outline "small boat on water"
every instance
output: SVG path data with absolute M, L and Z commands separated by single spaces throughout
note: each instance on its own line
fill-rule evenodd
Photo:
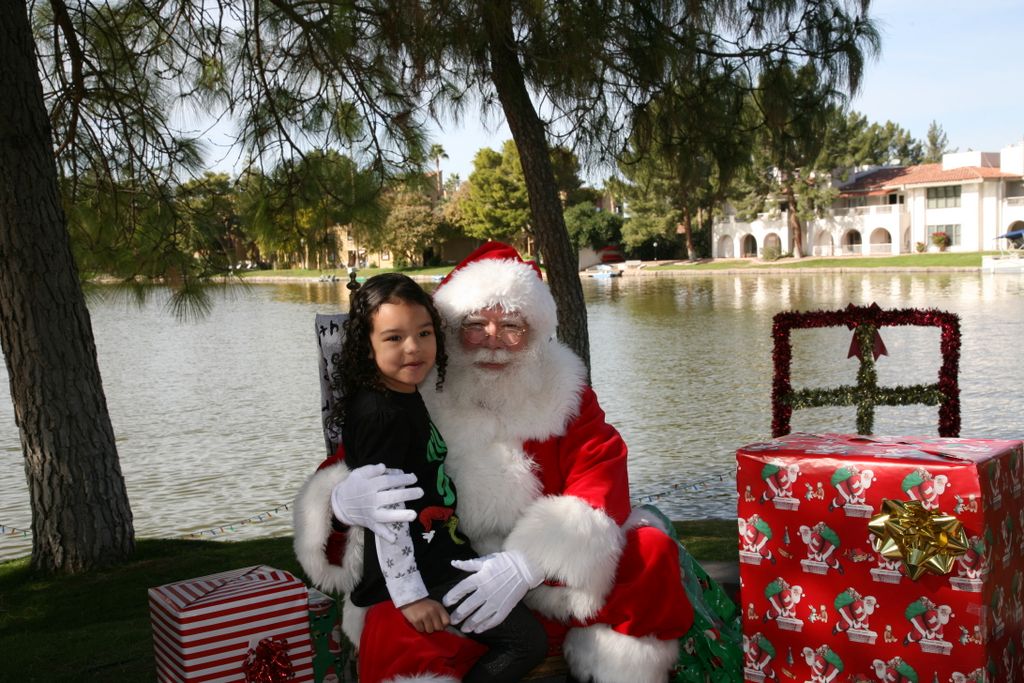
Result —
M 996 239 L 1007 239 L 1007 246 L 1000 250 L 999 256 L 982 256 L 982 272 L 989 272 L 1020 273 L 1024 272 L 1024 229 L 1007 232 Z
M 616 277 L 620 277 L 623 275 L 623 271 L 606 264 L 602 264 L 600 265 L 593 266 L 585 271 L 589 277 L 597 279 L 607 279 Z
M 1001 255 L 997 256 L 982 256 L 982 272 L 993 273 L 1024 273 L 1024 255 Z

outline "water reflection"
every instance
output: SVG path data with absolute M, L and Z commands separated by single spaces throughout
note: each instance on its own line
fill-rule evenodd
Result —
M 736 496 L 729 473 L 737 446 L 769 436 L 772 315 L 783 310 L 833 309 L 876 302 L 884 308 L 933 308 L 959 313 L 962 327 L 961 395 L 964 436 L 1013 438 L 1024 435 L 1017 396 L 1024 381 L 1024 363 L 1020 363 L 1024 277 L 1012 275 L 897 273 L 807 274 L 628 278 L 584 281 L 591 331 L 593 380 L 602 404 L 631 447 L 630 474 L 636 494 L 659 494 L 685 482 L 711 481 L 698 491 L 676 490 L 655 501 L 674 517 L 731 516 Z M 313 313 L 347 308 L 345 284 L 309 282 L 227 288 L 208 319 L 194 324 L 177 324 L 162 310 L 165 294 L 159 291 L 141 310 L 103 299 L 89 301 L 106 392 L 139 536 L 174 536 L 236 522 L 287 503 L 321 457 Z M 792 373 L 795 386 L 833 386 L 855 381 L 856 361 L 846 358 L 851 333 L 844 329 L 795 330 Z M 878 362 L 879 381 L 888 385 L 934 382 L 939 364 L 937 330 L 930 328 L 884 328 L 883 336 L 890 354 Z M 0 523 L 24 529 L 31 525 L 20 445 L 8 394 L 0 395 Z M 912 406 L 877 410 L 876 432 L 882 434 L 935 434 L 936 408 Z M 853 408 L 820 408 L 795 412 L 793 430 L 852 431 L 855 423 Z M 290 533 L 290 514 L 283 512 L 264 523 L 225 529 L 227 539 Z M 24 538 L 0 538 L 0 559 L 25 554 L 31 545 Z M 6 371 L 0 367 L 0 384 L 7 386 Z
M 783 310 L 831 310 L 874 302 L 885 308 L 933 308 L 959 313 L 963 335 L 960 382 L 964 436 L 1019 438 L 1024 435 L 1018 410 L 1012 406 L 1024 376 L 1022 364 L 1013 361 L 1024 326 L 1021 316 L 1023 278 L 975 274 L 757 274 L 759 275 L 631 279 L 589 282 L 586 289 L 591 328 L 594 382 L 606 411 L 626 437 L 631 449 L 631 477 L 636 491 L 662 491 L 677 481 L 709 479 L 729 465 L 735 446 L 769 436 L 772 335 L 772 315 Z M 857 362 L 846 358 L 851 332 L 836 328 L 793 331 L 793 386 L 822 387 L 855 383 Z M 877 363 L 879 382 L 888 386 L 935 382 L 940 362 L 937 328 L 884 328 L 883 337 L 890 353 Z M 935 434 L 938 409 L 925 406 L 883 407 L 876 410 L 875 431 L 881 434 Z M 675 516 L 731 515 L 732 481 L 660 502 Z M 792 423 L 794 431 L 852 431 L 856 422 L 854 408 L 833 407 L 796 411 Z

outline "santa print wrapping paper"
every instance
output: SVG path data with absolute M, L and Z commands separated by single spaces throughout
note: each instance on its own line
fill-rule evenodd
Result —
M 1024 458 L 1021 441 L 911 437 L 866 437 L 832 434 L 791 434 L 770 442 L 750 444 L 737 450 L 738 514 L 745 681 L 768 681 L 927 683 L 1024 683 L 1024 617 L 1020 593 L 1024 579 Z M 957 558 L 949 575 L 925 574 L 911 581 L 901 560 L 889 560 L 874 551 L 867 524 L 881 509 L 883 499 L 919 500 L 926 510 L 952 514 L 962 523 L 970 548 Z
M 260 642 L 269 638 L 287 643 L 286 653 L 294 675 L 290 683 L 313 682 L 313 675 L 307 589 L 303 583 L 288 572 L 259 565 L 151 588 L 148 592 L 158 681 L 183 681 L 213 683 L 245 681 L 245 660 Z

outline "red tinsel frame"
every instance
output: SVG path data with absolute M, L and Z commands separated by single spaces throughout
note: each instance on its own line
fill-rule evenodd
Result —
M 793 329 L 845 326 L 854 330 L 855 336 L 865 324 L 877 328 L 885 326 L 932 326 L 941 328 L 940 350 L 943 362 L 939 370 L 937 387 L 943 396 L 940 406 L 938 432 L 941 437 L 958 437 L 960 430 L 960 410 L 958 376 L 960 345 L 959 317 L 955 314 L 932 309 L 911 309 L 883 310 L 875 304 L 867 307 L 850 306 L 836 311 L 784 312 L 775 315 L 773 319 L 774 348 L 773 352 L 774 374 L 772 394 L 772 437 L 778 437 L 789 433 L 793 408 L 789 403 L 795 394 L 790 381 L 790 369 L 792 357 L 790 334 Z M 862 353 L 861 362 L 872 351 L 866 348 Z

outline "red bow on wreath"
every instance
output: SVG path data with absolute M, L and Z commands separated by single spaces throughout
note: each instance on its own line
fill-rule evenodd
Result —
M 268 637 L 259 641 L 255 647 L 250 648 L 243 666 L 246 683 L 286 683 L 296 676 L 287 650 L 288 646 L 287 640 Z
M 867 323 L 868 321 L 862 319 L 859 324 L 851 323 L 847 323 L 847 327 L 853 330 L 853 334 L 848 352 L 848 358 L 855 357 L 859 358 L 861 350 L 857 332 L 858 325 Z M 882 355 L 889 355 L 876 325 L 874 332 L 872 344 L 873 359 L 876 361 Z M 872 303 L 866 310 L 871 313 L 872 319 L 876 318 L 878 313 L 882 310 L 876 303 Z M 847 308 L 848 311 L 857 308 L 850 304 Z

